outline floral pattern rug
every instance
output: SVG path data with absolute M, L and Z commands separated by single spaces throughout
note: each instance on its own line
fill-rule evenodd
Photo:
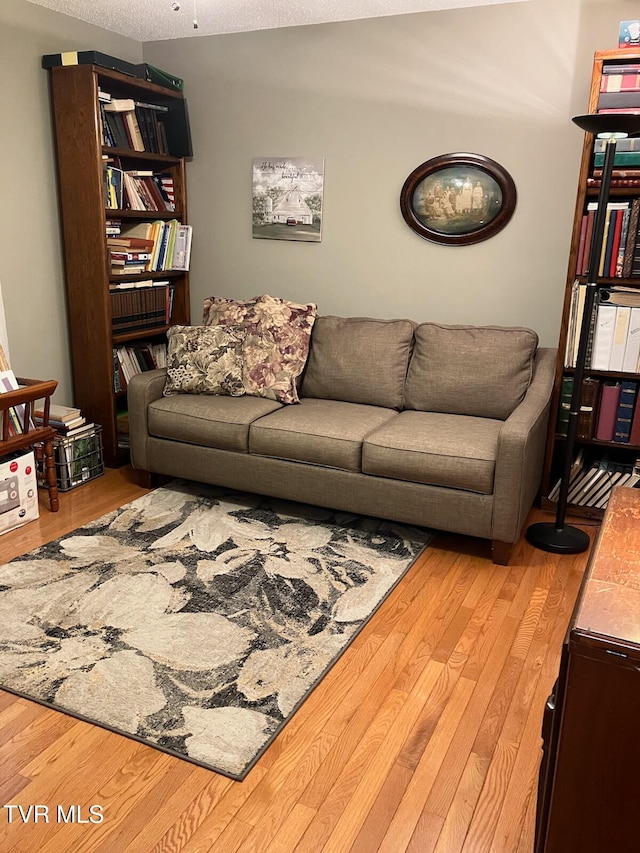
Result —
M 131 737 L 235 779 L 241 780 L 302 702 L 360 630 L 431 539 L 430 531 L 176 480 L 63 537 L 0 567 L 0 687 Z

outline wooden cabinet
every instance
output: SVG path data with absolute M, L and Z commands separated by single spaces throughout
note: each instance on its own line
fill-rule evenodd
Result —
M 636 489 L 614 488 L 588 565 L 562 653 L 559 677 L 545 710 L 543 729 L 543 757 L 539 780 L 535 853 L 606 853 L 636 853 L 640 845 L 637 811 L 640 794 L 640 525 L 640 492 Z
M 177 156 L 105 145 L 98 91 L 107 92 L 113 99 L 132 99 L 136 102 L 154 105 L 179 121 L 186 122 L 186 107 L 182 92 L 167 88 L 109 69 L 92 65 L 71 65 L 50 68 L 51 100 L 56 146 L 57 175 L 63 234 L 67 307 L 75 405 L 80 407 L 88 420 L 102 425 L 105 462 L 112 467 L 127 461 L 128 437 L 118 425 L 126 423 L 126 390 L 117 390 L 114 381 L 114 348 L 123 343 L 142 339 L 158 343 L 166 340 L 167 319 L 141 331 L 113 332 L 110 288 L 115 282 L 170 281 L 172 297 L 170 322 L 188 324 L 190 319 L 189 277 L 186 271 L 147 272 L 128 275 L 112 275 L 111 259 L 106 240 L 107 219 L 123 224 L 159 220 L 187 222 L 187 195 L 184 151 L 179 151 Z M 173 185 L 175 210 L 106 209 L 103 166 L 114 159 L 123 170 L 145 170 L 168 175 Z
M 564 455 L 563 414 L 568 415 L 568 406 L 577 342 L 572 329 L 579 328 L 579 295 L 584 293 L 589 245 L 589 206 L 593 210 L 598 194 L 598 170 L 604 157 L 601 148 L 604 143 L 585 133 L 579 178 L 564 298 L 555 382 L 542 486 L 542 508 L 555 510 L 554 489 L 560 477 Z M 626 264 L 625 276 L 621 275 L 622 267 L 615 263 L 627 246 L 627 261 L 632 242 L 640 241 L 637 222 L 633 221 L 632 208 L 640 206 L 640 148 L 637 141 L 619 140 L 617 148 L 608 206 L 614 211 L 607 223 L 606 238 L 610 238 L 610 253 L 599 274 L 593 330 L 595 336 L 595 318 L 599 309 L 609 298 L 609 309 L 616 299 L 611 288 L 628 287 L 640 306 L 640 263 L 635 264 L 635 275 Z M 631 468 L 640 454 L 640 444 L 595 437 L 602 404 L 602 390 L 605 385 L 618 385 L 624 381 L 640 382 L 638 363 L 630 351 L 623 370 L 613 357 L 606 366 L 594 357 L 595 339 L 592 336 L 585 373 L 586 387 L 583 383 L 583 403 L 588 404 L 586 390 L 593 391 L 593 401 L 578 421 L 577 448 L 583 469 L 606 462 L 612 472 Z M 588 114 L 611 109 L 630 109 L 629 104 L 640 106 L 640 52 L 628 49 L 596 52 L 593 67 Z M 569 494 L 569 505 L 576 513 L 601 518 L 603 509 L 588 503 L 589 496 Z

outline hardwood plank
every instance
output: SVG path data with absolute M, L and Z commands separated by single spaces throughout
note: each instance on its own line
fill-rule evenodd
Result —
M 287 853 L 296 849 L 298 840 L 300 839 L 315 816 L 316 811 L 298 803 L 292 810 L 273 839 L 264 850 L 267 853 Z
M 533 838 L 543 705 L 556 677 L 561 648 L 588 554 L 561 557 L 540 552 L 521 539 L 507 568 L 491 564 L 487 542 L 440 533 L 241 784 L 0 690 L 0 799 L 5 803 L 80 803 L 103 802 L 106 816 L 102 825 L 0 824 L 0 849 L 62 853 L 73 850 L 106 853 L 238 851 L 242 853 L 327 853 L 369 851 L 379 853 L 531 853 Z M 137 485 L 135 473 L 125 466 L 60 496 L 60 512 L 50 513 L 46 491 L 41 497 L 40 519 L 1 537 L 9 560 L 61 535 L 149 491 Z M 527 523 L 549 517 L 534 509 Z
M 378 853 L 397 853 L 409 847 L 412 837 L 416 831 L 422 815 L 426 814 L 425 805 L 450 747 L 452 741 L 468 706 L 476 683 L 460 677 L 417 766 L 405 794 L 394 815 L 379 849 Z M 433 815 L 437 820 L 439 830 L 444 822 L 444 818 Z M 422 836 L 424 832 L 424 827 L 418 832 L 418 836 Z
M 485 780 L 489 764 L 488 759 L 477 755 L 472 752 L 469 757 L 451 805 L 438 838 L 434 853 L 459 853 L 465 840 L 469 823 L 473 815 L 476 804 Z

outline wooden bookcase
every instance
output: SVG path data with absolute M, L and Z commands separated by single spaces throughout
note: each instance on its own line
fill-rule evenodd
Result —
M 138 340 L 158 343 L 166 340 L 166 325 L 120 334 L 113 334 L 110 287 L 115 281 L 169 280 L 173 288 L 171 323 L 188 324 L 190 319 L 189 274 L 183 271 L 146 272 L 135 275 L 112 275 L 106 239 L 106 219 L 116 220 L 124 224 L 145 221 L 177 219 L 180 223 L 187 224 L 187 202 L 185 157 L 122 149 L 105 146 L 98 95 L 100 89 L 118 99 L 125 98 L 166 107 L 187 122 L 183 93 L 96 65 L 72 65 L 49 68 L 52 114 L 56 146 L 57 177 L 63 236 L 67 308 L 75 405 L 81 408 L 87 419 L 102 426 L 105 463 L 112 468 L 128 460 L 128 436 L 119 424 L 126 424 L 126 391 L 116 391 L 114 381 L 114 347 Z M 103 180 L 104 156 L 117 159 L 124 169 L 150 170 L 171 175 L 175 194 L 175 211 L 106 210 Z
M 581 235 L 583 219 L 589 203 L 597 201 L 598 187 L 591 182 L 594 172 L 594 135 L 586 133 L 584 140 L 579 177 L 559 339 L 555 381 L 541 491 L 543 508 L 554 512 L 556 503 L 548 498 L 560 476 L 565 443 L 564 437 L 559 428 L 559 416 L 563 399 L 563 380 L 572 376 L 574 370 L 565 363 L 572 308 L 572 295 L 575 282 L 585 284 L 584 266 L 578 267 L 579 257 L 588 257 L 588 245 L 581 251 Z M 640 52 L 628 48 L 595 52 L 587 113 L 596 113 L 603 105 L 601 99 L 602 80 L 612 66 L 640 65 Z M 579 436 L 576 440 L 576 453 L 581 450 L 587 460 L 595 461 L 606 456 L 616 463 L 631 464 L 640 456 L 640 445 L 613 441 L 602 441 L 594 437 L 586 438 Z M 626 168 L 616 162 L 621 149 L 619 143 L 617 151 L 609 202 L 630 202 L 640 198 L 640 179 L 623 186 L 620 176 L 616 176 L 615 170 Z M 630 380 L 640 382 L 640 373 L 591 369 L 588 361 L 584 378 L 599 380 L 601 388 L 603 382 Z M 598 291 L 621 286 L 640 290 L 640 276 L 623 278 L 618 276 L 602 275 L 598 280 Z M 602 518 L 603 509 L 569 503 L 570 511 L 587 517 Z M 640 111 L 640 90 L 633 94 Z M 640 165 L 628 165 L 626 169 L 637 169 L 640 176 Z M 629 231 L 626 240 L 640 239 Z M 595 420 L 597 420 L 599 396 L 595 408 Z

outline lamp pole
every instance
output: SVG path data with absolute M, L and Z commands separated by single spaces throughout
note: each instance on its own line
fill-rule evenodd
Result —
M 606 137 L 605 154 L 588 262 L 586 290 L 574 375 L 558 500 L 555 522 L 541 522 L 530 525 L 526 532 L 526 538 L 534 546 L 544 551 L 562 554 L 581 553 L 589 548 L 590 538 L 584 531 L 565 522 L 578 419 L 582 395 L 582 387 L 586 363 L 589 334 L 594 306 L 606 218 L 606 211 L 617 143 L 616 138 L 640 133 L 640 115 L 621 113 L 593 114 L 574 117 L 573 121 L 585 131 Z

